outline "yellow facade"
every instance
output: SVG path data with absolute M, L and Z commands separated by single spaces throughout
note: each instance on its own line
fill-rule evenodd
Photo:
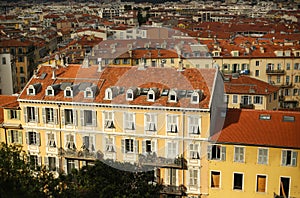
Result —
M 300 197 L 299 185 L 300 183 L 299 159 L 296 163 L 296 165 L 282 165 L 282 151 L 287 150 L 299 153 L 299 150 L 279 148 L 265 147 L 241 145 L 226 145 L 219 145 L 226 147 L 226 160 L 209 160 L 209 176 L 210 180 L 209 197 L 259 197 L 273 197 L 274 193 L 280 195 L 280 178 L 289 178 L 289 193 L 285 193 L 291 197 Z M 244 148 L 244 158 L 243 162 L 236 162 L 234 157 L 235 153 L 235 147 L 240 147 Z M 234 173 L 243 174 L 242 189 L 234 189 Z M 268 154 L 266 164 L 259 164 L 258 153 L 260 148 L 266 149 Z M 219 184 L 214 188 L 213 179 L 215 172 L 219 172 Z M 257 178 L 263 178 L 263 181 Z M 260 188 L 259 185 L 263 185 Z

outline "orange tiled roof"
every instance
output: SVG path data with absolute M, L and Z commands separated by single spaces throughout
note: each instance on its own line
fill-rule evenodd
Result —
M 91 102 L 102 103 L 139 105 L 150 106 L 156 105 L 161 106 L 192 108 L 208 108 L 211 95 L 210 91 L 212 90 L 213 84 L 217 69 L 199 69 L 191 68 L 179 71 L 173 68 L 147 68 L 142 70 L 137 67 L 105 67 L 101 72 L 97 72 L 98 66 L 93 65 L 88 68 L 82 68 L 81 65 L 70 65 L 65 68 L 59 67 L 56 72 L 57 78 L 52 80 L 52 68 L 49 66 L 41 66 L 37 74 L 37 78 L 32 78 L 29 83 L 30 86 L 37 83 L 41 83 L 41 90 L 35 95 L 27 95 L 26 86 L 18 99 L 33 100 L 52 101 L 75 102 Z M 122 87 L 126 90 L 131 87 L 148 88 L 156 87 L 161 91 L 164 89 L 191 90 L 202 90 L 204 96 L 198 104 L 190 104 L 190 97 L 182 97 L 175 103 L 170 103 L 167 96 L 161 96 L 154 102 L 148 102 L 145 95 L 140 95 L 132 101 L 126 101 L 125 93 L 120 94 L 111 100 L 104 100 L 105 92 L 106 89 L 113 86 Z M 97 93 L 96 97 L 92 99 L 88 99 L 84 98 L 84 94 L 82 90 L 72 98 L 68 98 L 64 97 L 64 93 L 61 89 L 55 96 L 46 96 L 45 91 L 47 87 L 56 84 L 68 83 L 77 84 L 89 82 L 90 84 L 97 85 L 99 91 Z M 44 79 L 39 78 L 43 73 L 47 73 Z
M 0 96 L 0 123 L 2 123 L 4 121 L 3 112 L 4 114 L 3 109 L 6 108 L 16 108 L 20 105 L 19 104 L 17 101 L 17 96 L 1 95 Z
M 279 87 L 270 84 L 260 80 L 244 75 L 242 75 L 237 78 L 232 78 L 232 76 L 228 76 L 230 80 L 229 82 L 224 81 L 225 87 L 225 92 L 228 94 L 245 94 L 252 95 L 250 94 L 257 95 L 268 95 L 272 93 L 279 91 Z M 255 91 L 253 92 L 248 91 L 250 90 L 250 89 Z
M 300 135 L 299 131 L 300 125 L 300 112 L 280 111 L 254 110 L 238 109 L 228 109 L 224 125 L 222 131 L 217 133 L 211 137 L 211 141 L 214 141 L 218 143 L 226 143 L 235 144 L 250 145 L 265 146 L 287 148 L 300 148 Z M 294 122 L 283 121 L 283 116 L 291 116 L 295 118 Z M 270 115 L 270 120 L 266 120 L 260 119 L 260 115 Z

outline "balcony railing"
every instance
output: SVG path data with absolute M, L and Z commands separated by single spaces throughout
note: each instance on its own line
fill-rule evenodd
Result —
M 240 108 L 247 109 L 254 109 L 254 104 L 246 104 L 240 103 Z
M 185 196 L 186 194 L 186 192 L 187 188 L 183 185 L 178 186 L 172 185 L 165 185 L 167 186 L 163 186 L 162 190 L 160 192 L 161 194 L 176 195 L 181 196 Z
M 293 86 L 293 84 L 291 83 L 287 83 L 287 82 L 283 84 L 279 87 L 284 88 L 292 88 Z
M 284 75 L 285 74 L 285 70 L 275 69 L 267 69 L 266 72 L 267 74 L 272 75 Z
M 93 152 L 90 151 L 86 149 L 82 150 L 70 149 L 66 149 L 60 148 L 59 151 L 59 156 L 61 156 L 70 159 L 84 160 L 88 160 L 93 161 L 103 159 L 103 155 L 101 151 Z
M 187 160 L 182 157 L 178 157 L 171 159 L 170 158 L 158 157 L 155 152 L 152 154 L 146 154 L 148 155 L 139 154 L 139 162 L 141 165 L 148 166 L 162 167 L 169 168 L 183 169 L 187 169 Z

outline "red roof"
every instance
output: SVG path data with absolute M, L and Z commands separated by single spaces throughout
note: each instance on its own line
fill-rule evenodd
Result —
M 4 120 L 3 113 L 3 109 L 6 108 L 17 108 L 19 105 L 17 101 L 17 96 L 1 95 L 0 96 L 0 122 L 1 124 Z
M 211 95 L 210 91 L 212 90 L 214 79 L 216 75 L 217 69 L 201 69 L 191 68 L 180 71 L 174 68 L 154 68 L 150 67 L 145 69 L 140 69 L 134 66 L 130 67 L 105 67 L 101 72 L 97 72 L 98 67 L 94 64 L 88 68 L 82 68 L 81 65 L 70 65 L 65 68 L 59 67 L 56 72 L 57 78 L 52 80 L 52 68 L 49 66 L 41 66 L 37 74 L 37 78 L 32 78 L 29 83 L 29 85 L 40 83 L 42 87 L 40 91 L 35 95 L 27 95 L 26 91 L 27 87 L 25 87 L 19 98 L 29 100 L 31 100 L 77 102 L 89 102 L 104 103 L 121 104 L 140 105 L 153 106 L 153 105 L 174 107 L 195 108 L 208 108 Z M 148 102 L 146 99 L 146 95 L 140 95 L 132 101 L 126 101 L 125 93 L 121 93 L 111 100 L 104 100 L 105 92 L 106 89 L 113 86 L 124 87 L 125 91 L 131 87 L 146 88 L 158 88 L 160 92 L 164 89 L 189 90 L 202 90 L 204 96 L 198 104 L 190 104 L 190 97 L 182 97 L 175 103 L 170 103 L 167 96 L 161 96 L 156 99 L 155 102 Z M 87 83 L 87 82 L 97 86 L 99 91 L 94 99 L 88 99 L 84 98 L 84 94 L 82 90 L 72 98 L 68 98 L 64 97 L 64 93 L 62 89 L 54 96 L 46 96 L 45 91 L 47 87 L 56 84 L 68 83 L 67 82 L 74 84 Z M 43 73 L 47 73 L 44 79 L 39 78 Z
M 245 145 L 250 145 L 265 146 L 287 148 L 300 148 L 300 135 L 299 131 L 300 127 L 300 112 L 282 111 L 255 110 L 241 109 L 229 109 L 227 113 L 222 131 L 217 133 L 211 137 L 211 140 L 220 143 L 240 144 Z M 283 118 L 285 116 L 291 116 L 288 118 L 294 118 L 294 121 L 284 121 Z

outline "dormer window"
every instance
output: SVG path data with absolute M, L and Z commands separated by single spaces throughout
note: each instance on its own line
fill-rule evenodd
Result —
M 94 98 L 95 97 L 95 93 L 92 89 L 91 87 L 87 87 L 85 91 L 84 92 L 84 97 L 87 98 Z
M 111 88 L 107 88 L 105 91 L 105 95 L 104 99 L 107 100 L 112 100 L 112 92 Z
M 136 88 L 129 88 L 126 93 L 126 100 L 128 101 L 132 101 L 137 93 L 138 89 Z
M 48 86 L 46 90 L 46 93 L 44 93 L 48 96 L 54 96 L 54 91 L 52 87 L 50 86 Z
M 168 97 L 169 102 L 177 102 L 177 94 L 175 90 L 171 90 L 169 94 L 169 99 Z
M 35 95 L 35 89 L 33 87 L 29 87 L 27 91 L 27 94 L 30 95 Z
M 193 92 L 191 96 L 191 104 L 198 104 L 199 102 L 199 93 L 197 92 Z
M 36 95 L 41 89 L 41 84 L 40 83 L 36 83 L 38 84 L 29 85 L 27 89 L 27 95 Z
M 64 96 L 67 97 L 73 97 L 73 89 L 72 91 L 71 87 L 66 87 L 66 89 L 64 91 Z
M 156 98 L 156 92 L 158 91 L 157 87 L 156 89 L 150 89 L 147 94 L 147 101 L 152 102 L 154 102 Z

